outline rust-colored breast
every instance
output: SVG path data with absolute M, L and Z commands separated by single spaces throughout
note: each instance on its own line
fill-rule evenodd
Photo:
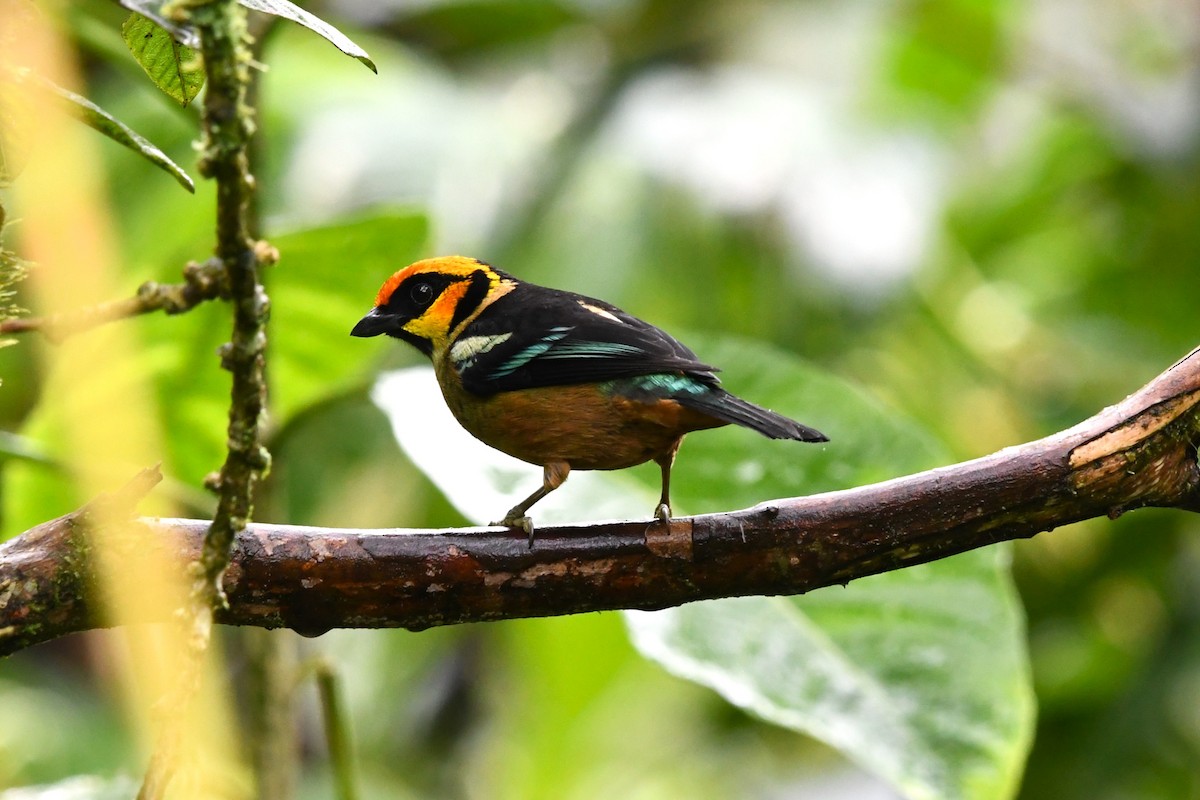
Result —
M 575 469 L 619 469 L 643 463 L 667 453 L 678 438 L 691 431 L 721 426 L 723 422 L 664 399 L 645 401 L 604 394 L 594 385 L 559 386 L 504 392 L 485 398 L 472 395 L 446 380 L 442 370 L 437 370 L 447 404 L 464 428 L 482 441 L 521 460 L 540 465 L 555 460 L 565 460 Z

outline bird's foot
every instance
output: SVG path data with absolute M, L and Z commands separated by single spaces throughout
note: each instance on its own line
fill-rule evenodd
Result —
M 507 514 L 504 519 L 490 524 L 495 526 L 520 529 L 526 533 L 528 537 L 528 545 L 531 550 L 535 539 L 534 530 L 534 525 L 531 517 L 522 514 L 514 509 Z
M 654 515 L 656 519 L 665 525 L 669 524 L 671 513 L 671 508 L 666 502 L 660 502 L 655 511 Z

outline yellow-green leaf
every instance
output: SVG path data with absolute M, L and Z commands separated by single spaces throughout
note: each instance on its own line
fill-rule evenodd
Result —
M 122 35 L 129 49 L 145 72 L 159 88 L 184 108 L 196 97 L 204 83 L 204 73 L 199 55 L 191 48 L 177 41 L 172 34 L 148 18 L 136 13 L 131 13 L 122 26 Z

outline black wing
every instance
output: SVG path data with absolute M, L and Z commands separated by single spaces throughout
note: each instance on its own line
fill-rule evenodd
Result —
M 712 386 L 718 384 L 714 368 L 699 361 L 691 350 L 661 330 L 604 301 L 530 284 L 522 284 L 517 290 L 493 302 L 461 333 L 449 354 L 467 390 L 482 395 L 528 388 L 596 382 L 657 373 L 684 373 Z

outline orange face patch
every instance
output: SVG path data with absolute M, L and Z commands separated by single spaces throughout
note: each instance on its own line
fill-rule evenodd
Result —
M 375 303 L 377 307 L 387 304 L 397 287 L 413 274 L 432 272 L 453 275 L 467 276 L 481 267 L 480 262 L 473 258 L 458 256 L 445 256 L 426 259 L 415 262 L 395 273 L 384 282 L 376 296 Z
M 379 290 L 375 299 L 375 306 L 379 307 L 387 304 L 395 290 L 404 279 L 413 272 L 411 266 L 396 272 L 386 280 Z

